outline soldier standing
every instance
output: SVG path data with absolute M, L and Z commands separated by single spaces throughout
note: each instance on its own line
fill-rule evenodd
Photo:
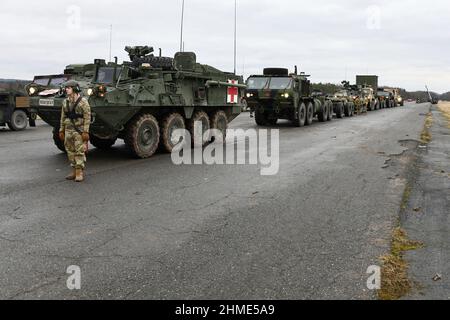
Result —
M 84 181 L 84 172 L 86 160 L 87 145 L 89 140 L 89 130 L 91 119 L 91 111 L 88 101 L 80 95 L 81 91 L 79 84 L 75 81 L 68 81 L 65 85 L 65 90 L 67 98 L 63 103 L 61 114 L 59 137 L 64 143 L 70 164 L 73 169 L 72 173 L 65 178 L 68 180 L 75 180 L 76 182 L 80 182 Z

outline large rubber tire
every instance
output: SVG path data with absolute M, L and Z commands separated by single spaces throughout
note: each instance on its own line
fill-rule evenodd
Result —
M 343 103 L 340 102 L 336 104 L 336 109 L 335 107 L 336 113 L 337 118 L 342 119 L 344 116 L 344 107 Z
M 98 149 L 103 150 L 107 150 L 109 149 L 116 143 L 117 139 L 102 139 L 97 137 L 93 135 L 90 135 L 90 143 L 95 147 Z
M 173 132 L 178 129 L 186 129 L 185 121 L 182 115 L 178 113 L 173 113 L 166 116 L 163 120 L 161 124 L 161 131 L 160 135 L 161 135 L 160 141 L 162 149 L 166 152 L 172 153 L 173 149 L 182 141 L 177 140 L 173 140 Z
M 27 128 L 28 122 L 28 117 L 26 113 L 22 110 L 15 110 L 12 114 L 11 119 L 7 124 L 9 128 L 13 131 L 21 131 Z
M 321 108 L 318 113 L 318 118 L 319 122 L 324 122 L 328 120 L 328 105 L 325 103 Z
M 344 106 L 344 113 L 346 117 L 350 117 L 351 111 L 351 107 L 350 103 L 345 103 Z
M 211 129 L 215 129 L 221 131 L 222 133 L 223 140 L 225 143 L 226 139 L 228 126 L 228 118 L 225 112 L 221 110 L 216 112 L 212 115 L 210 122 L 210 125 Z M 215 138 L 213 137 L 212 141 L 215 141 Z
M 260 111 L 258 109 L 255 113 L 255 121 L 258 126 L 264 126 L 268 125 L 265 113 L 258 112 Z
M 188 122 L 188 130 L 190 131 L 193 145 L 196 146 L 195 143 L 198 139 L 198 141 L 202 141 L 201 145 L 204 146 L 210 142 L 210 137 L 205 138 L 205 134 L 210 128 L 210 120 L 208 115 L 203 111 L 199 111 L 194 114 L 194 116 Z M 200 122 L 202 123 L 201 127 L 195 127 L 195 122 Z M 197 145 L 198 148 L 200 145 Z
M 297 127 L 301 127 L 305 126 L 306 120 L 306 107 L 304 103 L 301 103 L 301 104 L 298 109 L 298 113 L 294 119 L 294 125 Z
M 154 116 L 150 114 L 141 114 L 132 119 L 126 129 L 125 143 L 135 157 L 145 159 L 143 158 L 148 158 L 154 155 L 158 148 L 160 139 L 160 130 L 158 122 Z
M 59 135 L 59 129 L 53 129 L 53 130 L 52 134 L 54 143 L 57 148 L 61 151 L 65 153 L 66 153 L 66 151 L 65 147 L 64 142 L 60 140 Z
M 311 102 L 307 104 L 306 111 L 306 118 L 305 125 L 308 126 L 312 124 L 313 123 L 314 113 L 314 107 L 312 103 Z
M 327 121 L 332 121 L 333 119 L 334 110 L 333 109 L 333 105 L 330 101 L 327 105 L 326 103 L 328 111 L 327 117 Z

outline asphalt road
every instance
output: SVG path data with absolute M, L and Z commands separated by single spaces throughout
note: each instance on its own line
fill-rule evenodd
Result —
M 285 123 L 280 124 L 280 172 L 274 176 L 261 176 L 259 165 L 172 165 L 170 155 L 160 154 L 148 160 L 132 160 L 122 143 L 107 152 L 94 150 L 90 153 L 86 183 L 77 184 L 63 180 L 68 171 L 66 158 L 53 145 L 50 128 L 42 124 L 36 128 L 16 133 L 0 131 L 0 299 L 72 299 L 77 298 L 126 299 L 371 299 L 377 296 L 366 287 L 368 266 L 379 264 L 379 257 L 388 252 L 392 227 L 396 223 L 405 183 L 406 161 L 389 161 L 393 155 L 400 155 L 419 138 L 430 105 L 422 104 L 374 112 L 361 116 L 296 129 Z M 80 266 L 82 274 L 82 289 L 73 291 L 68 290 L 66 268 L 71 265 Z M 232 123 L 233 128 L 256 128 L 246 113 Z

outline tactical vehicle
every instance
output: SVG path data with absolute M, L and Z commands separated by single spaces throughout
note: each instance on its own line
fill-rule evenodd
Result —
M 393 93 L 390 93 L 392 92 L 381 90 L 383 91 L 378 91 L 378 95 L 377 93 L 380 103 L 380 107 L 383 108 L 392 108 L 396 106 L 396 104 Z
M 333 108 L 334 112 L 338 118 L 343 118 L 344 114 L 347 117 L 353 117 L 355 110 L 355 105 L 354 100 L 356 98 L 350 85 L 346 80 L 342 82 L 343 89 L 336 92 L 333 96 L 331 100 L 333 104 Z
M 7 125 L 11 130 L 15 131 L 19 131 L 23 130 L 27 128 L 28 124 L 32 127 L 35 127 L 36 114 L 30 110 L 29 102 L 28 98 L 25 93 L 19 91 L 13 90 L 8 90 L 0 89 L 0 126 L 4 126 Z
M 381 108 L 380 101 L 377 94 L 378 92 L 378 76 L 374 75 L 357 75 L 356 78 L 356 85 L 362 88 L 371 88 L 373 91 L 374 95 L 374 99 L 368 107 L 368 111 L 373 111 L 377 110 Z
M 311 85 L 307 75 L 303 73 L 298 74 L 297 67 L 294 73 L 290 74 L 288 69 L 282 68 L 265 68 L 262 75 L 253 75 L 248 78 L 245 96 L 248 105 L 255 114 L 256 124 L 260 126 L 275 125 L 279 119 L 286 119 L 291 121 L 295 126 L 299 127 L 312 124 L 313 118 L 317 116 L 320 122 L 332 120 L 333 113 L 332 112 L 333 105 L 329 99 L 322 95 L 312 94 Z
M 123 139 L 133 155 L 139 158 L 149 158 L 160 148 L 170 153 L 180 141 L 172 133 L 177 129 L 188 129 L 193 137 L 199 137 L 205 145 L 211 138 L 201 134 L 211 128 L 220 130 L 225 138 L 228 123 L 241 113 L 241 98 L 245 88 L 242 77 L 216 69 L 210 66 L 197 63 L 195 52 L 179 52 L 172 58 L 153 55 L 153 48 L 146 46 L 125 47 L 131 60 L 122 64 L 108 63 L 100 59 L 95 59 L 93 76 L 89 81 L 79 84 L 91 107 L 92 112 L 91 143 L 98 148 L 108 148 L 115 144 L 117 139 Z M 65 97 L 63 90 L 53 96 L 32 98 L 32 104 L 38 108 L 38 112 L 42 119 L 54 127 L 56 134 L 59 129 L 60 110 Z M 60 143 L 55 135 L 55 144 L 60 147 Z M 200 123 L 200 129 L 193 124 Z
M 394 97 L 395 106 L 404 106 L 404 101 L 401 95 L 400 94 L 400 89 L 396 88 L 391 88 L 385 87 L 384 90 L 385 91 L 392 93 Z

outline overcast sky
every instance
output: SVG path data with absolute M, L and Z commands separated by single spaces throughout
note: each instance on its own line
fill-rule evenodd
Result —
M 339 83 L 346 77 L 353 82 L 356 74 L 378 74 L 382 85 L 398 86 L 411 90 L 423 90 L 426 83 L 434 91 L 442 93 L 450 90 L 450 4 L 444 0 L 371 0 L 328 1 L 260 0 L 238 0 L 238 73 L 248 75 L 261 72 L 264 67 L 279 66 L 292 68 L 297 64 L 300 70 L 312 75 L 312 81 Z M 19 78 L 30 79 L 36 74 L 61 73 L 67 64 L 92 62 L 96 58 L 109 58 L 109 43 L 110 25 L 113 25 L 112 53 L 122 61 L 128 57 L 123 49 L 126 45 L 151 45 L 163 49 L 163 55 L 172 56 L 179 49 L 180 37 L 181 0 L 75 1 L 40 0 L 35 2 L 20 0 L 1 0 L 0 23 L 0 78 Z M 234 0 L 186 0 L 184 37 L 186 51 L 196 51 L 199 63 L 205 63 L 226 71 L 233 71 L 233 34 Z

